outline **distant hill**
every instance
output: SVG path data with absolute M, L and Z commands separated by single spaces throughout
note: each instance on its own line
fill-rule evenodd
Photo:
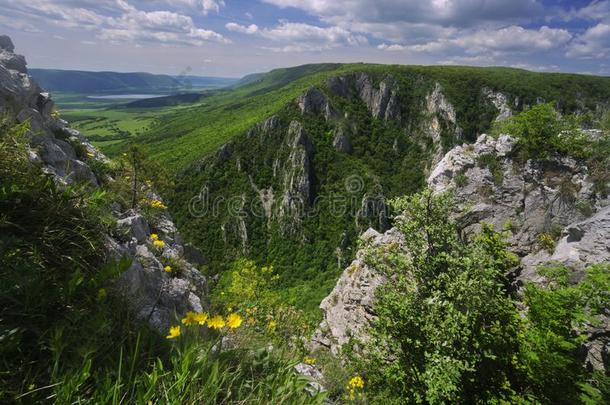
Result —
M 169 92 L 181 90 L 186 88 L 199 87 L 216 88 L 228 86 L 235 83 L 238 79 L 213 77 L 156 75 L 148 73 L 90 72 L 86 71 L 43 69 L 29 69 L 29 72 L 42 87 L 49 91 L 69 92 L 85 94 L 104 93 L 161 92 Z

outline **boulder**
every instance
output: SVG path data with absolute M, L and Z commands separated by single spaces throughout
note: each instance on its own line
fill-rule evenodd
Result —
M 0 35 L 0 50 L 4 50 L 11 53 L 14 52 L 14 45 L 10 37 L 6 35 Z

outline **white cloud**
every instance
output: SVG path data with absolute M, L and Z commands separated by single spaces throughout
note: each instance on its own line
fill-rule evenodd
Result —
M 353 46 L 369 43 L 364 36 L 355 34 L 343 28 L 335 26 L 327 27 L 321 27 L 309 24 L 284 21 L 280 21 L 280 24 L 271 28 L 260 28 L 254 24 L 247 26 L 231 22 L 224 26 L 230 31 L 252 35 L 256 35 L 274 42 L 284 43 L 278 46 L 266 46 L 262 48 L 268 50 L 275 52 L 291 52 L 320 51 L 330 49 L 341 46 Z
M 132 1 L 122 0 L 67 0 L 63 1 L 55 0 L 33 0 L 18 3 L 7 0 L 0 0 L 0 5 L 4 5 L 16 16 L 27 16 L 30 20 L 35 19 L 41 22 L 52 24 L 65 29 L 74 30 L 85 30 L 93 32 L 99 39 L 117 42 L 156 42 L 198 46 L 209 41 L 224 43 L 231 42 L 217 32 L 197 26 L 190 16 L 171 11 L 143 11 L 134 6 Z M 174 3 L 178 4 L 189 3 L 198 4 L 205 10 L 215 10 L 225 3 L 221 1 L 163 0 L 167 4 Z M 87 8 L 75 7 L 83 4 Z
M 518 19 L 529 19 L 535 16 L 543 14 L 544 8 L 541 1 L 537 0 L 431 0 L 427 1 L 415 0 L 334 0 L 330 1 L 320 0 L 262 0 L 280 7 L 295 7 L 334 23 L 341 21 L 372 22 L 411 22 L 461 26 L 470 26 L 481 22 L 490 21 Z
M 225 6 L 225 2 L 222 0 L 152 0 L 153 3 L 163 4 L 174 7 L 183 8 L 188 8 L 199 11 L 204 15 L 208 15 L 210 12 L 214 12 L 219 13 L 221 8 Z M 150 0 L 148 0 L 147 3 L 151 2 Z
M 256 24 L 252 24 L 248 26 L 242 25 L 236 23 L 230 22 L 225 25 L 226 28 L 230 31 L 242 33 L 247 34 L 253 34 L 258 32 L 259 30 L 258 26 Z
M 594 59 L 601 59 L 610 57 L 610 24 L 604 23 L 600 23 L 588 29 L 582 34 L 576 38 L 567 51 L 566 56 L 573 58 Z
M 510 26 L 498 30 L 486 29 L 479 30 L 469 33 L 463 33 L 452 38 L 442 39 L 421 44 L 407 45 L 392 45 L 382 44 L 377 48 L 390 51 L 403 50 L 417 52 L 438 53 L 443 52 L 460 51 L 472 55 L 491 53 L 497 54 L 542 52 L 564 46 L 572 39 L 572 35 L 565 29 L 557 29 L 544 26 L 537 30 L 524 28 L 519 26 Z
M 568 14 L 568 19 L 578 18 L 592 20 L 596 21 L 601 20 L 610 19 L 610 1 L 605 0 L 603 1 L 593 1 L 588 5 L 582 8 L 575 10 Z

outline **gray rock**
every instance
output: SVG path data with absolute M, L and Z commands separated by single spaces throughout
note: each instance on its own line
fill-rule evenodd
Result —
M 401 120 L 400 102 L 398 92 L 399 88 L 395 79 L 389 75 L 384 78 L 379 84 L 377 88 L 374 85 L 373 79 L 368 73 L 355 73 L 343 76 L 328 78 L 327 83 L 329 91 L 338 96 L 347 98 L 358 97 L 364 102 L 372 116 L 379 119 L 390 120 Z
M 323 312 L 323 320 L 315 332 L 309 344 L 310 350 L 327 349 L 336 355 L 340 354 L 342 346 L 352 339 L 364 343 L 369 339 L 367 329 L 375 316 L 374 305 L 376 289 L 386 281 L 386 277 L 368 264 L 366 260 L 366 254 L 365 250 L 359 250 L 356 258 L 342 274 L 330 295 L 323 300 L 320 307 Z M 366 246 L 377 248 L 391 244 L 403 245 L 402 235 L 393 229 L 381 234 L 373 229 L 369 229 L 360 238 Z
M 315 395 L 321 392 L 325 392 L 326 390 L 323 385 L 324 377 L 322 373 L 315 367 L 311 365 L 303 363 L 299 363 L 294 366 L 294 370 L 299 374 L 307 377 L 310 381 L 306 389 L 310 394 Z
M 339 152 L 348 154 L 352 152 L 352 147 L 349 134 L 343 126 L 339 126 L 335 131 L 333 139 L 333 147 Z
M 325 118 L 328 121 L 337 116 L 337 114 L 330 104 L 330 103 L 326 96 L 316 88 L 313 87 L 309 89 L 296 100 L 301 113 L 322 114 Z
M 144 244 L 149 240 L 151 232 L 148 224 L 144 217 L 134 211 L 130 211 L 126 213 L 128 216 L 117 221 L 117 228 L 123 237 L 123 240 L 129 241 L 133 237 L 139 244 Z
M 0 50 L 4 50 L 10 52 L 10 53 L 14 52 L 14 45 L 10 37 L 6 35 L 0 35 Z
M 513 116 L 512 111 L 508 103 L 508 97 L 503 93 L 494 91 L 488 87 L 484 87 L 482 90 L 483 95 L 491 102 L 498 111 L 498 115 L 495 119 L 496 122 L 504 121 Z
M 282 182 L 283 194 L 281 201 L 280 213 L 280 217 L 285 219 L 283 228 L 285 232 L 294 233 L 298 227 L 300 219 L 304 212 L 310 205 L 313 199 L 313 182 L 314 174 L 312 164 L 312 157 L 314 149 L 312 142 L 300 123 L 296 121 L 292 121 L 289 127 L 287 136 L 285 142 L 290 152 L 288 158 L 283 167 L 283 178 Z

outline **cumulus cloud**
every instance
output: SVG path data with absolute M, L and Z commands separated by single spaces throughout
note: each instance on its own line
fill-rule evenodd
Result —
M 220 12 L 220 8 L 225 6 L 225 2 L 222 0 L 157 0 L 158 2 L 165 3 L 171 6 L 184 6 L 189 7 L 193 9 L 198 10 L 204 15 L 206 15 L 211 12 Z
M 352 33 L 348 30 L 336 26 L 326 27 L 321 27 L 304 23 L 300 23 L 285 21 L 281 21 L 277 26 L 269 28 L 260 28 L 254 24 L 247 26 L 231 22 L 224 25 L 230 31 L 259 36 L 274 42 L 283 43 L 282 45 L 274 46 L 266 46 L 262 48 L 268 50 L 275 52 L 292 52 L 315 51 L 325 50 L 341 46 L 351 46 L 369 43 L 364 36 Z
M 225 25 L 225 29 L 226 28 L 230 31 L 242 33 L 247 34 L 253 34 L 258 32 L 259 30 L 258 26 L 255 24 L 250 24 L 249 26 L 241 25 L 236 23 L 230 22 Z
M 126 0 L 68 0 L 64 1 L 54 0 L 31 0 L 27 2 L 14 2 L 7 0 L 0 0 L 0 5 L 5 5 L 7 10 L 17 16 L 27 15 L 30 20 L 34 18 L 67 29 L 79 29 L 93 32 L 99 39 L 117 42 L 156 42 L 186 45 L 199 45 L 209 41 L 224 43 L 231 42 L 219 33 L 197 26 L 190 16 L 171 11 L 143 11 L 136 7 L 137 2 L 130 2 Z M 221 1 L 202 0 L 164 0 L 163 3 L 189 3 L 198 4 L 204 10 L 215 10 L 225 3 Z
M 472 55 L 488 53 L 500 54 L 511 53 L 528 53 L 545 51 L 564 46 L 572 39 L 572 34 L 564 29 L 559 29 L 542 26 L 538 30 L 525 28 L 518 26 L 511 26 L 496 30 L 484 29 L 450 38 L 438 40 L 425 43 L 406 46 L 402 45 L 392 45 L 382 44 L 377 48 L 391 51 L 406 50 L 417 52 L 439 53 L 459 50 Z
M 317 16 L 336 23 L 340 21 L 375 22 L 407 22 L 430 23 L 459 26 L 470 26 L 479 22 L 518 19 L 527 19 L 544 14 L 544 6 L 540 0 L 433 0 L 427 1 L 413 0 L 263 0 L 280 7 L 295 7 Z
M 602 1 L 593 1 L 588 5 L 579 9 L 572 10 L 566 14 L 568 20 L 577 18 L 597 21 L 598 20 L 610 20 L 610 0 L 604 0 Z
M 600 23 L 590 28 L 576 38 L 567 51 L 566 56 L 571 57 L 587 59 L 601 59 L 610 57 L 610 23 Z

